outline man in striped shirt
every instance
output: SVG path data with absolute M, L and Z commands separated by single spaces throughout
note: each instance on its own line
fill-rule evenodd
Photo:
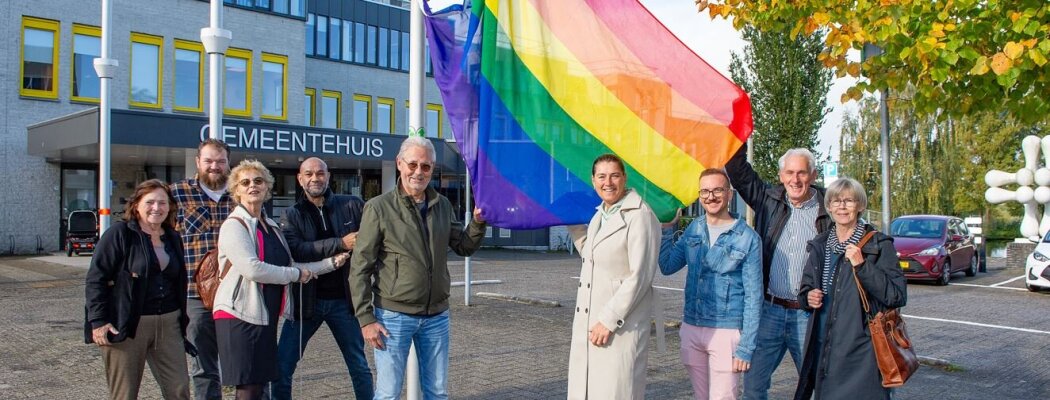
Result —
M 187 340 L 198 349 L 191 372 L 195 399 L 222 399 L 218 364 L 218 357 L 215 328 L 211 310 L 205 308 L 195 288 L 196 267 L 205 254 L 216 246 L 218 233 L 222 223 L 233 209 L 234 203 L 227 192 L 227 180 L 230 174 L 229 159 L 229 147 L 223 142 L 216 139 L 208 139 L 200 143 L 196 157 L 197 175 L 192 179 L 186 179 L 173 184 L 172 189 L 178 209 L 175 229 L 180 232 L 184 246 L 189 285 L 187 293 L 187 313 L 190 320 L 187 329 Z
M 800 308 L 797 298 L 803 269 L 807 256 L 806 243 L 831 226 L 832 222 L 823 205 L 824 189 L 813 185 L 816 176 L 814 155 L 807 149 L 790 149 L 779 160 L 779 184 L 772 185 L 762 180 L 747 161 L 745 144 L 727 163 L 726 168 L 732 183 L 746 203 L 755 211 L 755 229 L 763 239 L 764 300 L 755 351 L 752 356 L 751 368 L 744 377 L 744 399 L 766 399 L 772 375 L 781 362 L 785 353 L 790 351 L 797 370 L 801 368 L 804 342 L 809 318 L 809 314 Z

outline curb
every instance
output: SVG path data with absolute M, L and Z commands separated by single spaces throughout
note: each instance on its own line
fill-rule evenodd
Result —
M 532 298 L 508 295 L 496 293 L 484 292 L 477 292 L 474 296 L 490 299 L 508 301 L 537 306 L 554 308 L 557 307 L 561 307 L 560 303 L 557 301 Z

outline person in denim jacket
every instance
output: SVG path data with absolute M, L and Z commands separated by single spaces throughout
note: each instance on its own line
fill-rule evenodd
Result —
M 761 241 L 757 233 L 742 220 L 728 212 L 728 203 L 732 195 L 728 177 L 723 170 L 711 168 L 700 174 L 700 200 L 706 214 L 695 219 L 678 239 L 674 238 L 676 220 L 664 225 L 658 264 L 663 275 L 671 275 L 688 265 L 683 322 L 680 331 L 682 361 L 690 373 L 695 399 L 735 399 L 740 375 L 749 369 L 761 315 L 762 291 L 762 256 Z

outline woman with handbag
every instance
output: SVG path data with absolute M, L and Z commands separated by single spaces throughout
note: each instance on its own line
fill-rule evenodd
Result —
M 890 390 L 882 386 L 882 378 L 876 358 L 861 296 L 866 291 L 867 301 L 876 311 L 902 307 L 906 304 L 907 288 L 891 238 L 858 218 L 868 205 L 864 189 L 855 179 L 840 178 L 827 187 L 825 206 L 835 223 L 834 228 L 816 236 L 808 245 L 809 257 L 803 273 L 798 301 L 807 310 L 813 312 L 808 329 L 803 364 L 794 399 L 890 399 Z M 863 286 L 863 293 L 857 285 Z

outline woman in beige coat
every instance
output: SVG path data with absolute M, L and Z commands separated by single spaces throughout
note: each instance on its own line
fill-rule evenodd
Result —
M 622 160 L 610 153 L 597 158 L 592 167 L 592 179 L 596 192 L 603 201 L 584 233 L 581 228 L 574 229 L 575 242 L 583 259 L 572 332 L 568 383 L 568 399 L 643 399 L 645 394 L 649 336 L 654 297 L 652 281 L 658 266 L 660 227 L 656 216 L 638 194 L 626 188 L 626 175 Z

